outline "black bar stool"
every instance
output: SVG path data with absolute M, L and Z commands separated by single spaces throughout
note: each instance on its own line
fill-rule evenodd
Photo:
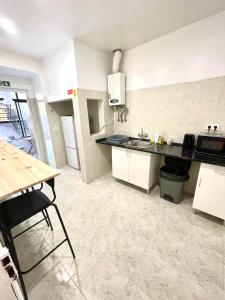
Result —
M 0 225 L 5 243 L 6 246 L 8 247 L 17 269 L 25 299 L 28 299 L 27 293 L 23 278 L 23 275 L 30 272 L 52 253 L 65 242 L 67 241 L 71 251 L 73 258 L 76 258 L 69 238 L 58 208 L 53 202 L 55 201 L 56 197 L 54 186 L 54 179 L 49 179 L 46 183 L 51 187 L 53 195 L 53 200 L 51 200 L 39 189 L 30 191 L 28 190 L 20 195 L 14 198 L 12 198 L 0 204 Z M 47 210 L 52 205 L 55 209 L 61 224 L 63 230 L 65 235 L 65 238 L 43 257 L 27 270 L 23 271 L 21 269 L 18 259 L 13 239 L 19 236 L 31 228 L 43 221 L 46 221 L 47 225 L 53 230 L 53 229 Z M 44 218 L 24 230 L 13 237 L 11 230 L 16 226 L 20 224 L 26 220 L 40 212 L 44 213 L 43 214 Z

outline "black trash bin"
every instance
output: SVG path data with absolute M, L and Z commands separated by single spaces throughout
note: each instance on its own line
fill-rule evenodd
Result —
M 185 181 L 189 180 L 189 176 L 188 172 L 191 166 L 191 161 L 180 159 L 169 157 L 165 157 L 165 164 L 160 170 L 160 197 L 164 199 L 172 202 L 176 204 L 178 204 L 181 200 L 183 193 L 183 189 Z

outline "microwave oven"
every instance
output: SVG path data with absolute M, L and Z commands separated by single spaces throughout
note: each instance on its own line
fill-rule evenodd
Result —
M 196 149 L 196 153 L 202 154 L 219 157 L 224 158 L 225 158 L 225 136 L 207 135 L 199 135 L 197 139 Z

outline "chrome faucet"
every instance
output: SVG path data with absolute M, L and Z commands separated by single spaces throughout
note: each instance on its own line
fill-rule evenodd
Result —
M 138 133 L 138 136 L 141 138 L 147 138 L 148 136 L 148 134 L 143 132 L 143 128 L 141 128 L 141 132 Z

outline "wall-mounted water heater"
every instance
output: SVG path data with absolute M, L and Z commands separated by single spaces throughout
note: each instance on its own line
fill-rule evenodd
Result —
M 108 76 L 108 93 L 109 105 L 125 105 L 125 74 L 120 72 L 119 72 L 109 75 Z

